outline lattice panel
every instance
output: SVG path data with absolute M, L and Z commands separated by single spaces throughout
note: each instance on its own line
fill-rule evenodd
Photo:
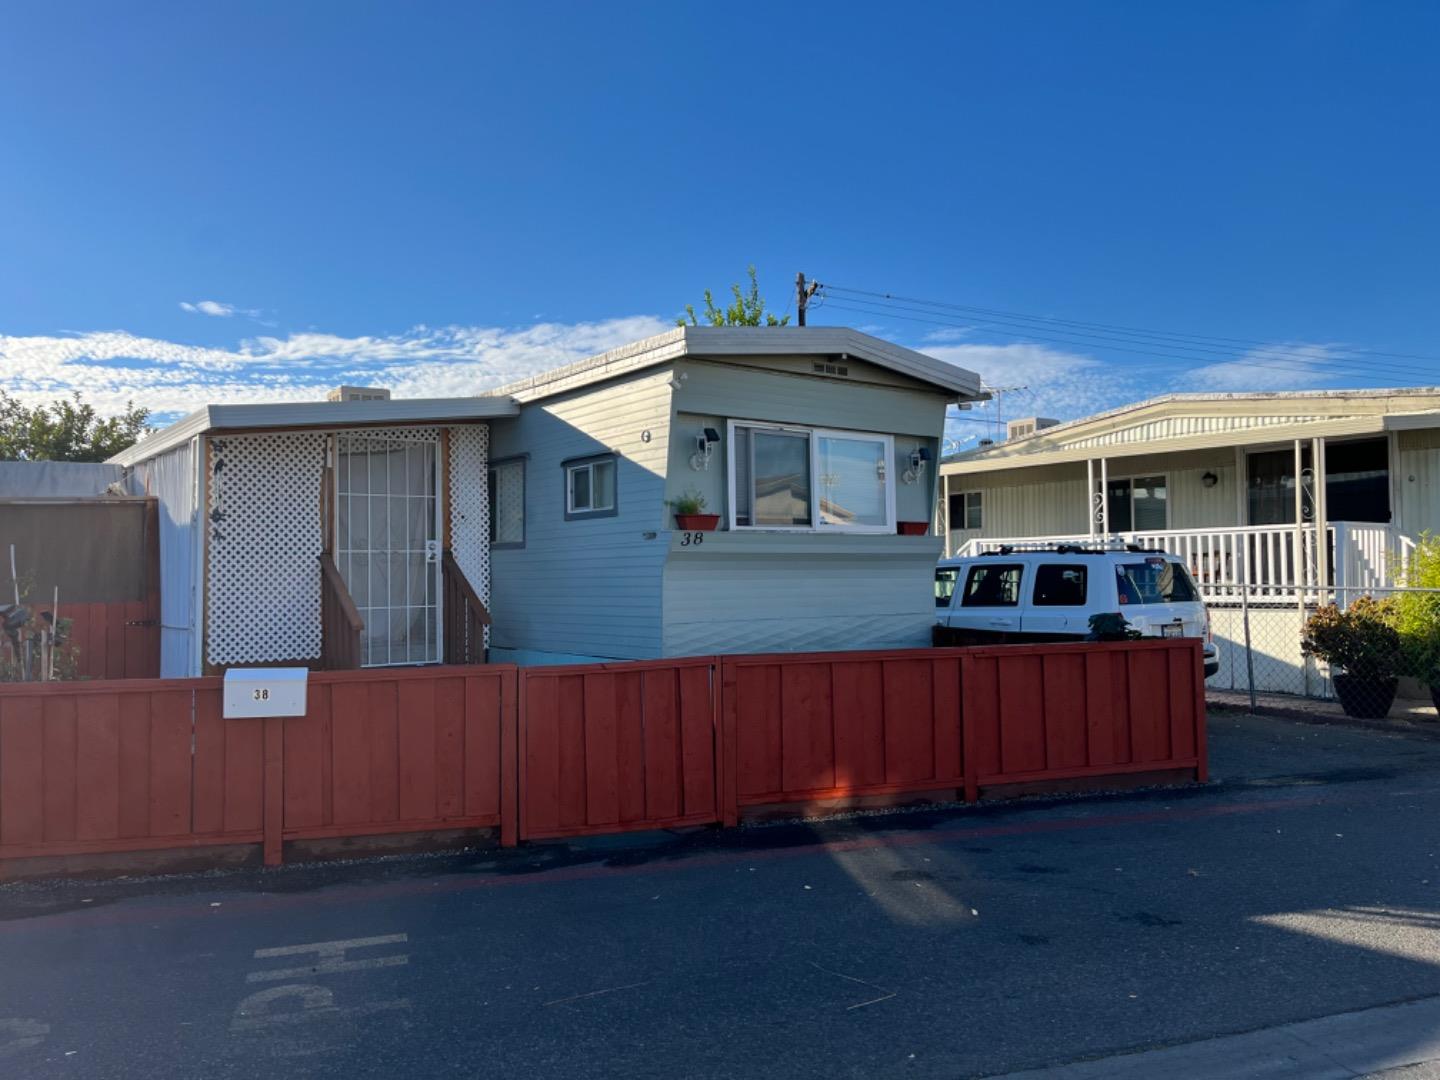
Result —
M 488 608 L 491 601 L 490 560 L 490 514 L 488 492 L 488 425 L 478 424 L 451 427 L 449 477 L 452 548 L 457 563 Z M 489 627 L 485 628 L 485 646 L 489 646 Z
M 348 437 L 381 439 L 392 441 L 404 441 L 437 443 L 439 439 L 439 429 L 435 427 L 389 427 L 385 428 L 361 429 L 347 429 L 340 433 Z
M 320 494 L 323 480 L 326 436 L 320 433 L 287 433 L 211 439 L 208 466 L 206 657 L 211 664 L 232 664 L 318 658 L 321 654 L 321 598 L 319 557 L 323 544 Z

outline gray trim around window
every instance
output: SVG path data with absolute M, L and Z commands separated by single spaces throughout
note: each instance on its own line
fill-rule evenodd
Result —
M 488 538 L 491 550 L 521 549 L 525 547 L 528 524 L 528 498 L 527 478 L 529 454 L 520 454 L 490 461 L 487 465 L 487 496 L 492 502 L 489 530 L 492 535 L 495 531 L 494 503 L 498 501 L 494 486 L 494 472 L 499 467 L 518 464 L 520 468 L 521 498 L 521 537 L 520 541 L 500 542 Z
M 567 459 L 561 462 L 562 478 L 562 511 L 566 521 L 594 519 L 617 516 L 619 501 L 619 455 L 613 452 L 608 452 Z M 614 467 L 614 496 L 611 506 L 605 509 L 570 511 L 570 470 L 575 467 L 605 461 L 611 462 Z

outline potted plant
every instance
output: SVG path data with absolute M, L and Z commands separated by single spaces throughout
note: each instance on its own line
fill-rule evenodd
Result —
M 1093 613 L 1088 620 L 1089 630 L 1085 640 L 1107 642 L 1137 640 L 1143 635 L 1134 629 L 1122 613 Z
M 1393 602 L 1361 597 L 1341 610 L 1333 604 L 1320 608 L 1307 619 L 1302 633 L 1302 652 L 1330 664 L 1336 694 L 1347 716 L 1366 719 L 1384 719 L 1395 698 L 1401 664 L 1401 647 Z
M 1402 655 L 1402 671 L 1427 686 L 1436 710 L 1440 714 L 1440 591 L 1402 591 L 1393 597 Z M 1407 560 L 1401 583 L 1408 590 L 1440 590 L 1440 537 L 1427 532 L 1423 534 Z
M 929 531 L 929 521 L 899 521 L 897 524 L 897 531 L 899 535 L 914 536 L 919 536 L 926 535 Z
M 720 518 L 718 514 L 708 514 L 703 512 L 706 506 L 705 496 L 696 489 L 692 488 L 670 502 L 678 528 L 683 531 L 714 531 L 718 526 Z

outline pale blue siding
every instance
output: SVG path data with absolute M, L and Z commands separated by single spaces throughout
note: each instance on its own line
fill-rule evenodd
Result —
M 516 649 L 524 659 L 540 652 L 567 659 L 575 656 L 628 659 L 656 657 L 661 651 L 661 580 L 665 551 L 664 475 L 670 405 L 669 372 L 652 370 L 626 380 L 524 405 L 518 418 L 493 421 L 491 460 L 525 455 L 525 546 L 492 551 L 492 647 L 499 659 Z M 608 452 L 617 453 L 617 508 L 615 516 L 565 521 L 564 460 Z

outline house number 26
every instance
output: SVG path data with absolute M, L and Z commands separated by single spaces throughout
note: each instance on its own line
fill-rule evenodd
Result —
M 699 546 L 703 543 L 704 537 L 704 532 L 684 532 L 681 537 L 680 546 Z
M 252 691 L 252 699 L 256 701 L 267 701 L 270 697 L 270 692 L 268 688 L 258 688 Z

